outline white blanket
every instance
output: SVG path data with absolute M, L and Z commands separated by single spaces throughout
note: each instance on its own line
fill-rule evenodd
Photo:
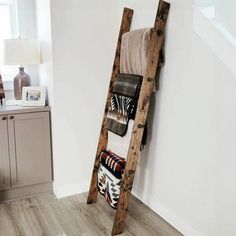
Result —
M 113 133 L 109 131 L 108 132 L 108 139 L 107 150 L 108 150 L 116 154 L 117 155 L 126 159 L 128 154 L 129 146 L 131 138 L 131 136 L 133 128 L 134 120 L 132 120 L 130 119 L 129 121 L 127 133 L 122 137 Z

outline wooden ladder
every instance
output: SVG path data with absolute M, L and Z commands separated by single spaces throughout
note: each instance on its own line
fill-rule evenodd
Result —
M 122 234 L 124 226 L 129 204 L 138 159 L 140 152 L 140 147 L 149 107 L 150 99 L 154 86 L 156 73 L 164 37 L 164 33 L 168 15 L 170 6 L 170 4 L 164 1 L 160 0 L 154 25 L 152 29 L 151 39 L 149 44 L 147 65 L 140 92 L 136 114 L 127 158 L 121 189 L 113 226 L 112 235 Z M 107 118 L 108 108 L 112 94 L 112 89 L 114 80 L 120 69 L 120 55 L 122 35 L 130 30 L 133 14 L 133 10 L 125 7 L 124 10 L 121 24 L 116 51 L 113 67 L 111 79 L 108 92 L 100 135 L 98 144 L 92 176 L 87 202 L 88 205 L 96 202 L 98 193 L 97 180 L 98 182 L 98 171 L 100 163 L 99 157 L 102 150 L 107 148 L 108 135 L 107 126 Z

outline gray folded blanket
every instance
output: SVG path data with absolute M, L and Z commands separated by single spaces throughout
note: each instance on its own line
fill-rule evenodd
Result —
M 108 111 L 107 116 L 107 126 L 108 130 L 118 135 L 123 136 L 126 134 L 128 126 L 129 119 L 134 119 L 135 117 L 140 88 L 142 81 L 142 76 L 122 74 L 117 74 L 113 87 L 112 92 L 111 102 L 110 102 Z

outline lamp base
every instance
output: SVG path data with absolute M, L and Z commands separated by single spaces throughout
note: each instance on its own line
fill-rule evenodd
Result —
M 14 91 L 15 99 L 17 100 L 21 100 L 22 98 L 22 88 L 28 86 L 30 86 L 30 80 L 31 82 L 30 76 L 26 73 L 24 71 L 24 67 L 20 67 L 19 70 L 19 72 L 14 79 Z

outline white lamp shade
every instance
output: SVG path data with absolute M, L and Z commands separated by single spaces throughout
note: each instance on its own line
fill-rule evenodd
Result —
M 5 65 L 23 65 L 36 64 L 40 64 L 40 45 L 38 40 L 34 39 L 7 39 L 5 40 L 4 41 L 4 56 L 3 60 Z

